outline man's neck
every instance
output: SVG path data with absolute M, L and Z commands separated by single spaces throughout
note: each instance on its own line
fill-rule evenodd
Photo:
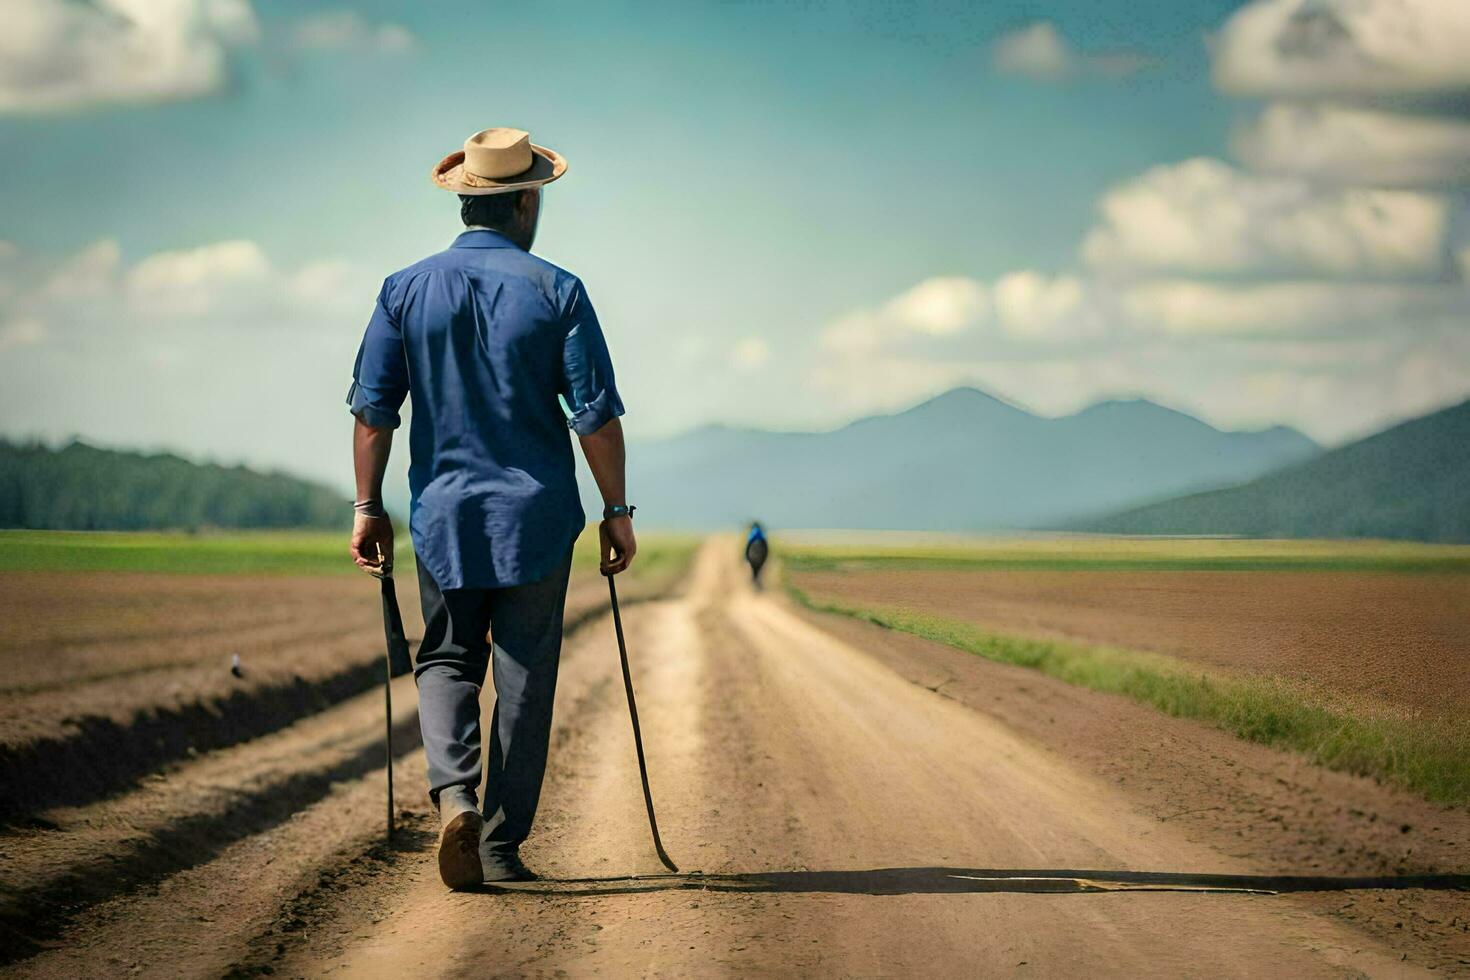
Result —
M 530 251 L 532 243 L 523 239 L 521 235 L 503 229 L 480 225 L 466 225 L 464 231 L 488 231 L 507 239 L 523 251 Z

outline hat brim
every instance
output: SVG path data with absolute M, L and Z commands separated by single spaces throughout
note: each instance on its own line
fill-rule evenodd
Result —
M 567 161 L 554 151 L 531 143 L 534 163 L 527 171 L 504 178 L 491 180 L 464 172 L 464 152 L 460 150 L 448 155 L 431 169 L 431 181 L 440 188 L 461 195 L 486 195 L 512 192 L 541 186 L 562 177 L 567 168 Z

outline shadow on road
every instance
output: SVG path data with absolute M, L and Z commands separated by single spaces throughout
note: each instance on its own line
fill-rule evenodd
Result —
M 524 883 L 483 885 L 483 892 L 493 894 L 523 893 L 566 896 L 602 896 L 682 889 L 721 892 L 768 893 L 826 893 L 883 896 L 921 894 L 1010 893 L 1070 894 L 1121 891 L 1172 891 L 1263 894 L 1357 890 L 1400 890 L 1405 889 L 1470 890 L 1470 874 L 1434 874 L 1344 877 L 1276 875 L 1247 875 L 1058 869 L 1034 870 L 915 867 L 838 871 L 785 871 L 727 874 L 690 873 L 661 875 L 551 880 Z

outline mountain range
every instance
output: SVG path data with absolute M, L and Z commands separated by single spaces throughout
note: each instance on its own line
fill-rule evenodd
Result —
M 1179 534 L 1227 534 L 1257 537 L 1375 537 L 1447 542 L 1470 542 L 1470 405 L 1468 401 L 1392 427 L 1377 434 L 1237 486 L 1155 503 L 1078 524 L 1076 529 L 1112 533 Z
M 630 447 L 628 486 L 646 524 L 659 528 L 708 529 L 759 519 L 777 527 L 978 531 L 1043 527 L 1185 492 L 1239 483 L 1318 454 L 1321 448 L 1303 434 L 1285 427 L 1240 432 L 1222 431 L 1188 415 L 1144 400 L 1106 401 L 1061 418 L 1041 417 L 968 386 L 952 390 L 900 413 L 865 418 L 829 432 L 789 433 L 714 426 Z M 588 503 L 599 498 L 588 484 L 582 492 Z
M 1232 433 L 1145 400 L 1107 401 L 1058 419 L 1037 416 L 973 388 L 959 388 L 895 414 L 866 418 L 829 432 L 786 433 L 716 426 L 630 447 L 629 484 L 643 526 L 694 530 L 726 528 L 756 517 L 775 527 L 940 530 L 1059 529 L 1111 533 L 1304 537 L 1377 537 L 1470 542 L 1470 400 L 1325 453 L 1304 435 L 1285 427 Z M 119 452 L 76 443 L 61 449 L 0 441 L 0 527 L 123 529 L 182 527 L 343 527 L 349 512 L 342 494 L 286 475 L 192 462 L 172 455 Z M 589 504 L 598 498 L 589 481 L 582 491 Z

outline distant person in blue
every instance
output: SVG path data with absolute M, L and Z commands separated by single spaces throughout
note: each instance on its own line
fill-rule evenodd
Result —
M 447 887 L 466 890 L 486 881 L 530 880 L 518 850 L 532 829 L 546 765 L 572 545 L 586 523 L 577 490 L 570 433 L 575 432 L 604 500 L 602 572 L 611 575 L 627 569 L 637 551 L 624 475 L 623 409 L 600 324 L 579 278 L 531 254 L 544 186 L 564 174 L 566 161 L 519 130 L 500 128 L 478 132 L 430 171 L 436 186 L 459 195 L 464 230 L 450 247 L 386 278 L 358 353 L 348 400 L 355 422 L 356 517 L 351 540 L 352 558 L 367 571 L 381 571 L 393 561 L 393 531 L 382 504 L 382 481 L 402 403 L 411 398 L 411 526 L 426 632 L 414 664 L 430 795 L 440 811 L 439 871 Z M 476 800 L 483 773 L 479 694 L 489 668 L 495 686 L 485 799 Z
M 769 551 L 769 545 L 763 529 L 759 522 L 753 522 L 749 530 L 745 550 L 745 557 L 751 569 L 753 584 L 758 590 L 761 586 L 760 577 L 762 568 L 767 559 Z

